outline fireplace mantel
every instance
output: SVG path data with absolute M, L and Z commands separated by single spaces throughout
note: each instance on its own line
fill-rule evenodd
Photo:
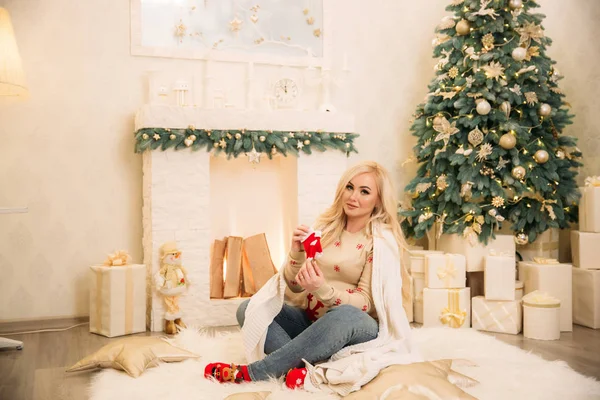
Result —
M 191 125 L 201 129 L 233 129 L 293 131 L 307 131 L 354 132 L 355 127 L 354 116 L 350 114 L 336 112 L 332 113 L 313 111 L 280 110 L 270 111 L 266 110 L 206 109 L 195 107 L 182 107 L 178 106 L 149 104 L 144 106 L 137 112 L 135 120 L 135 131 L 145 128 L 161 128 L 184 129 Z
M 220 189 L 222 180 L 212 179 L 212 168 L 219 164 L 211 159 L 216 156 L 205 151 L 144 151 L 142 155 L 143 165 L 143 237 L 144 263 L 147 267 L 148 285 L 148 326 L 153 331 L 163 330 L 164 306 L 162 300 L 155 292 L 151 280 L 160 267 L 159 248 L 163 243 L 175 240 L 182 251 L 183 262 L 192 283 L 188 292 L 181 300 L 181 310 L 186 322 L 196 326 L 219 326 L 236 324 L 235 311 L 243 299 L 210 300 L 210 245 L 216 234 L 211 224 L 211 216 L 215 215 L 215 205 L 211 203 L 211 195 Z M 304 112 L 289 110 L 268 111 L 221 109 L 206 109 L 159 105 L 145 105 L 136 114 L 135 129 L 154 128 L 185 129 L 192 125 L 197 129 L 246 129 L 251 130 L 355 132 L 354 116 L 338 113 Z M 338 180 L 347 167 L 348 157 L 343 151 L 326 151 L 286 159 L 294 165 L 281 168 L 278 160 L 267 160 L 273 163 L 271 173 L 285 173 L 286 191 L 292 198 L 285 204 L 292 209 L 289 214 L 294 216 L 287 229 L 291 230 L 295 223 L 312 224 L 316 218 L 332 201 Z M 252 194 L 238 194 L 250 203 L 245 206 L 253 212 L 262 213 L 252 202 Z M 247 162 L 241 162 L 242 168 L 254 168 Z

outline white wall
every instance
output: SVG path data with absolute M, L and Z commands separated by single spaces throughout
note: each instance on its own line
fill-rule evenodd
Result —
M 0 103 L 0 207 L 28 206 L 29 214 L 0 215 L 0 320 L 8 320 L 83 315 L 88 313 L 86 273 L 89 265 L 103 260 L 108 252 L 121 248 L 128 249 L 137 263 L 142 260 L 141 185 L 141 157 L 133 152 L 133 114 L 146 98 L 145 74 L 147 70 L 189 71 L 198 66 L 197 61 L 132 57 L 129 53 L 129 1 L 115 0 L 78 2 L 70 0 L 0 0 L 0 4 L 11 13 L 32 96 L 26 103 L 12 104 Z M 446 0 L 412 1 L 382 0 L 361 1 L 326 0 L 335 2 L 337 13 L 333 35 L 337 63 L 346 52 L 355 70 L 351 86 L 355 93 L 333 93 L 338 106 L 356 112 L 360 154 L 351 159 L 376 159 L 393 172 L 399 190 L 410 179 L 411 168 L 402 169 L 398 166 L 407 156 L 413 142 L 408 130 L 410 116 L 427 91 L 427 85 L 432 77 L 431 42 L 435 26 L 445 14 Z M 600 17 L 600 3 L 596 0 L 570 0 L 567 7 L 561 0 L 544 0 L 542 9 L 548 16 L 545 27 L 554 44 L 550 51 L 566 78 L 562 83 L 577 117 L 569 132 L 585 139 L 580 146 L 588 156 L 586 173 L 600 173 L 600 161 L 594 156 L 600 148 L 595 111 L 596 96 L 600 91 L 598 28 L 596 22 Z

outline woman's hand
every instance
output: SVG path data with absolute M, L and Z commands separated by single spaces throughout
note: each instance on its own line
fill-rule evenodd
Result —
M 310 228 L 305 225 L 299 225 L 293 232 L 293 236 L 291 248 L 292 251 L 297 252 L 301 251 L 303 247 L 302 242 L 302 241 L 308 234 L 310 230 Z
M 296 280 L 300 286 L 308 292 L 313 292 L 320 288 L 325 282 L 325 279 L 322 272 L 314 259 L 310 259 L 305 262 L 296 276 Z

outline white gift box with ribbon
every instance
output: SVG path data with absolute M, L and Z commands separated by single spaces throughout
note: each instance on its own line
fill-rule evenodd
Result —
M 536 290 L 528 294 L 523 297 L 523 335 L 527 338 L 541 340 L 556 340 L 560 339 L 560 310 L 561 304 L 560 300 L 544 292 Z
M 121 336 L 146 331 L 146 266 L 141 264 L 129 264 L 120 266 L 91 266 L 89 274 L 90 290 L 90 332 L 109 337 Z
M 600 243 L 600 233 L 593 232 L 571 231 L 571 250 L 573 265 L 582 269 L 600 269 L 600 259 L 596 252 L 596 248 Z
M 477 296 L 472 298 L 472 326 L 474 329 L 493 332 L 515 334 L 521 333 L 522 328 L 522 308 L 520 300 L 502 301 L 493 301 L 487 300 L 482 296 Z
M 560 264 L 556 259 L 536 258 L 531 262 L 519 262 L 519 280 L 523 282 L 525 295 L 535 291 L 540 291 L 556 298 L 560 301 L 560 331 L 572 331 L 572 264 Z
M 410 255 L 411 268 L 410 272 L 413 282 L 413 316 L 414 322 L 423 324 L 423 289 L 425 286 L 424 263 L 424 257 L 428 254 L 444 254 L 440 251 L 417 250 L 412 249 L 409 251 Z
M 447 326 L 453 328 L 469 328 L 471 315 L 470 288 L 454 289 L 435 289 L 425 288 L 423 291 L 423 327 Z
M 581 232 L 600 232 L 600 176 L 594 176 L 586 178 L 584 187 L 580 188 L 582 195 L 579 206 L 579 228 Z
M 462 288 L 466 287 L 466 261 L 464 256 L 460 254 L 427 254 L 425 257 L 425 263 L 424 267 L 425 275 L 425 286 L 429 288 Z
M 585 270 L 573 267 L 573 323 L 595 329 L 600 329 L 600 270 Z
M 437 249 L 446 253 L 461 254 L 465 256 L 466 260 L 466 272 L 484 271 L 484 258 L 488 253 L 488 249 L 492 248 L 499 252 L 509 254 L 515 254 L 516 247 L 513 235 L 495 234 L 496 238 L 489 241 L 487 246 L 476 240 L 471 241 L 467 238 L 454 234 L 443 234 L 438 242 Z
M 492 251 L 485 259 L 484 286 L 485 300 L 500 300 L 509 301 L 515 299 L 515 275 L 516 261 L 514 256 L 503 253 L 499 253 Z

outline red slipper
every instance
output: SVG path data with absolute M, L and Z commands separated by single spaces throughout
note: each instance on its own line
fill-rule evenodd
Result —
M 251 379 L 246 365 L 240 366 L 233 364 L 218 363 L 209 363 L 205 368 L 204 374 L 206 378 L 212 377 L 221 383 L 230 382 L 235 383 L 250 382 Z
M 286 386 L 291 389 L 294 389 L 303 387 L 304 381 L 306 377 L 307 372 L 306 368 L 296 368 L 289 370 L 286 376 Z

